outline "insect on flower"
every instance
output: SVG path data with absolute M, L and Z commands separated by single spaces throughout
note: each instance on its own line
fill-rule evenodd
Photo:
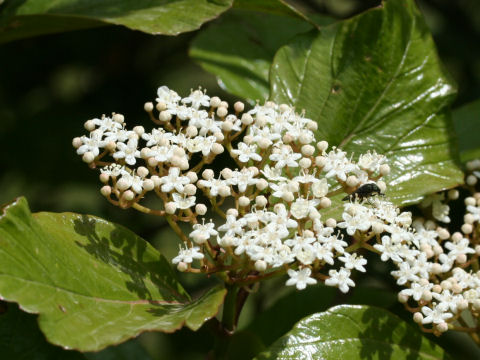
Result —
M 381 191 L 377 184 L 373 183 L 368 183 L 361 186 L 356 190 L 352 193 L 343 198 L 342 201 L 350 200 L 354 200 L 357 199 L 361 201 L 366 198 L 376 195 L 384 195 Z

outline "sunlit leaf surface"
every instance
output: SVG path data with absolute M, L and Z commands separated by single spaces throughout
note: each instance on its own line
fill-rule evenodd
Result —
M 437 345 L 421 335 L 418 331 L 396 316 L 380 308 L 354 305 L 344 305 L 331 308 L 326 312 L 314 314 L 303 319 L 294 326 L 292 330 L 278 340 L 266 351 L 257 356 L 256 360 L 277 359 L 360 359 L 451 359 L 448 355 Z
M 105 0 L 101 1 L 91 0 L 25 0 L 23 1 L 7 1 L 0 12 L 0 42 L 4 42 L 27 37 L 105 25 L 122 25 L 134 30 L 138 30 L 152 34 L 176 35 L 180 33 L 197 29 L 205 22 L 213 19 L 231 7 L 233 0 L 162 0 L 158 1 L 148 0 L 125 1 Z
M 31 214 L 25 199 L 21 198 L 5 208 L 0 220 L 0 296 L 7 301 L 18 302 L 24 311 L 39 314 L 39 325 L 49 341 L 55 344 L 84 351 L 95 351 L 138 335 L 141 331 L 154 330 L 172 332 L 185 325 L 194 330 L 198 329 L 204 322 L 216 314 L 226 292 L 222 287 L 214 288 L 193 302 L 176 279 L 174 273 L 166 259 L 145 241 L 123 227 L 95 217 L 70 213 L 43 213 Z
M 462 182 L 462 174 L 457 163 L 458 154 L 453 138 L 449 107 L 456 93 L 454 85 L 445 72 L 438 58 L 432 38 L 413 0 L 389 0 L 380 6 L 355 17 L 300 36 L 279 50 L 274 59 L 270 76 L 272 101 L 294 105 L 300 112 L 303 108 L 308 116 L 319 123 L 318 137 L 357 156 L 369 150 L 374 150 L 387 156 L 392 170 L 388 179 L 389 187 L 387 192 L 388 198 L 400 206 L 417 202 L 426 194 L 456 186 Z M 337 200 L 329 214 L 334 214 L 339 205 Z

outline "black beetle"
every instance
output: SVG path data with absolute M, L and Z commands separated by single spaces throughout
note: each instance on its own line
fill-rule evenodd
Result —
M 342 199 L 343 201 L 348 200 L 353 200 L 358 199 L 361 201 L 366 198 L 376 195 L 384 195 L 381 191 L 379 187 L 374 183 L 368 183 L 361 186 L 356 190 Z

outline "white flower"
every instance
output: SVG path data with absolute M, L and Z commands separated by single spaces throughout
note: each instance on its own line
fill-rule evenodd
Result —
M 371 226 L 371 220 L 369 214 L 365 212 L 359 212 L 353 216 L 346 212 L 343 212 L 342 217 L 345 221 L 338 223 L 337 227 L 345 228 L 349 236 L 353 236 L 357 230 L 362 231 L 367 231 Z
M 413 297 L 414 301 L 419 301 L 423 295 L 425 291 L 430 291 L 434 284 L 428 283 L 425 285 L 420 285 L 419 283 L 413 282 L 410 286 L 410 288 L 404 289 L 399 293 L 401 294 Z
M 230 185 L 234 185 L 238 186 L 239 192 L 245 192 L 248 186 L 252 186 L 258 184 L 258 179 L 255 178 L 255 172 L 248 168 L 242 168 L 242 171 L 233 171 L 231 176 L 226 182 Z
M 445 193 L 435 193 L 437 194 L 432 194 L 428 196 L 422 201 L 421 206 L 424 207 L 432 206 L 432 216 L 437 220 L 446 223 L 450 223 L 449 212 L 450 209 L 448 205 L 443 203 L 445 199 Z
M 392 276 L 393 276 L 398 279 L 397 280 L 397 284 L 399 285 L 403 285 L 407 283 L 408 282 L 415 282 L 419 280 L 419 278 L 416 274 L 416 267 L 412 268 L 408 262 L 404 261 L 399 264 L 399 270 L 391 272 Z
M 180 176 L 180 169 L 177 167 L 170 167 L 168 175 L 160 178 L 160 183 L 162 184 L 161 189 L 164 192 L 171 192 L 174 188 L 178 192 L 182 193 L 184 189 L 184 186 L 190 183 L 189 177 L 184 176 Z
M 242 142 L 239 142 L 238 145 L 237 149 L 232 149 L 232 153 L 238 156 L 239 161 L 245 163 L 249 161 L 251 159 L 255 161 L 261 161 L 262 157 L 257 153 L 256 154 L 257 145 L 253 144 L 254 145 L 248 145 Z
M 177 193 L 172 193 L 173 201 L 178 209 L 187 209 L 195 205 L 196 198 L 195 196 L 191 196 L 189 197 L 185 195 L 181 195 Z
M 290 211 L 292 215 L 293 216 L 297 219 L 301 219 L 307 217 L 311 211 L 315 211 L 316 210 L 316 206 L 320 203 L 320 199 L 315 199 L 309 200 L 302 197 L 299 197 L 291 204 Z
M 226 223 L 217 228 L 219 231 L 226 232 L 225 236 L 227 236 L 240 235 L 244 233 L 243 225 L 244 227 L 246 225 L 246 221 L 242 219 L 237 220 L 236 216 L 231 215 L 227 215 L 226 219 Z
M 210 97 L 200 90 L 195 90 L 187 97 L 182 99 L 181 102 L 185 104 L 190 104 L 193 108 L 197 109 L 201 106 L 209 107 L 210 103 Z
M 83 144 L 77 150 L 77 155 L 82 155 L 87 152 L 92 152 L 95 156 L 99 156 L 99 148 L 105 147 L 105 143 L 102 139 L 103 135 L 103 131 L 99 130 L 91 131 L 89 137 L 83 136 L 80 138 Z
M 347 176 L 346 174 L 353 171 L 357 167 L 346 158 L 346 153 L 338 149 L 334 149 L 328 153 L 327 160 L 326 164 L 323 169 L 326 173 L 326 177 L 328 178 L 336 176 L 342 181 L 346 181 Z
M 126 163 L 129 165 L 135 165 L 136 161 L 136 158 L 140 158 L 140 151 L 137 149 L 138 141 L 135 137 L 128 140 L 127 144 L 120 142 L 117 143 L 117 150 L 119 150 L 112 155 L 116 159 L 120 159 L 124 158 Z
M 302 156 L 302 155 L 293 151 L 291 147 L 287 145 L 282 145 L 279 149 L 277 148 L 278 151 L 270 155 L 269 159 L 276 162 L 275 167 L 276 169 L 280 169 L 286 166 L 291 167 L 298 167 L 298 161 Z
M 288 179 L 287 178 L 282 176 L 282 169 L 272 168 L 268 165 L 266 165 L 261 172 L 265 177 L 267 179 L 271 181 L 285 181 Z
M 158 162 L 163 163 L 171 160 L 173 156 L 173 153 L 174 149 L 172 146 L 168 145 L 169 146 L 155 146 L 150 149 L 146 152 L 147 157 L 152 157 Z
M 343 293 L 347 293 L 350 287 L 354 287 L 355 283 L 350 279 L 351 271 L 342 267 L 339 271 L 335 270 L 330 270 L 329 273 L 330 278 L 325 281 L 325 284 L 329 286 L 335 286 L 339 288 Z
M 387 158 L 383 155 L 378 154 L 374 151 L 367 151 L 367 153 L 360 155 L 360 156 L 357 163 L 360 168 L 367 171 L 371 173 L 377 172 L 379 169 L 381 164 L 385 163 L 386 159 Z
M 106 133 L 110 132 L 115 133 L 118 129 L 122 129 L 123 125 L 109 117 L 104 117 L 101 119 L 96 118 L 91 120 L 97 127 L 98 125 L 98 129 Z
M 393 244 L 391 238 L 387 235 L 385 235 L 381 237 L 382 244 L 376 244 L 375 243 L 374 248 L 381 252 L 381 259 L 382 261 L 386 261 L 390 259 L 395 262 L 401 262 L 402 258 L 397 254 L 397 251 L 399 247 L 399 245 Z
M 204 119 L 204 121 L 198 127 L 200 128 L 199 133 L 199 135 L 204 136 L 208 133 L 214 134 L 219 133 L 221 133 L 221 126 L 222 122 L 220 121 L 216 121 L 214 117 L 208 117 Z
M 219 235 L 218 234 L 218 233 L 214 228 L 215 225 L 211 222 L 208 223 L 198 224 L 193 225 L 193 230 L 189 235 L 197 244 L 201 244 L 208 240 L 211 236 Z
M 156 128 L 152 129 L 151 133 L 146 133 L 142 134 L 142 139 L 146 140 L 147 141 L 146 146 L 149 147 L 155 145 L 165 145 L 170 143 L 174 136 L 171 132 L 167 132 L 163 129 L 154 129 Z
M 124 170 L 125 172 L 125 167 L 121 165 L 115 163 L 106 166 L 101 169 L 100 172 L 108 175 L 114 177 L 118 177 Z
M 313 196 L 317 198 L 321 198 L 326 196 L 328 194 L 329 188 L 327 180 L 323 177 L 322 179 L 312 184 L 311 189 Z
M 181 98 L 175 91 L 171 90 L 166 86 L 163 86 L 157 89 L 157 97 L 156 101 L 159 102 L 166 104 L 167 108 L 169 108 L 177 104 L 180 100 Z
M 457 255 L 464 254 L 472 254 L 476 251 L 468 246 L 470 244 L 468 239 L 466 238 L 462 238 L 462 239 L 455 243 L 449 241 L 445 243 L 445 248 L 451 251 L 447 254 L 451 257 L 456 257 Z
M 172 262 L 173 264 L 177 264 L 180 262 L 188 263 L 192 263 L 194 259 L 203 259 L 204 255 L 200 252 L 200 248 L 196 246 L 195 247 L 183 249 L 181 248 L 178 255 L 174 258 L 173 257 Z
M 230 193 L 230 188 L 225 180 L 212 178 L 213 179 L 207 180 L 202 179 L 198 181 L 199 185 L 209 189 L 209 192 L 211 196 L 217 196 L 219 193 L 220 189 L 224 188 L 228 188 L 228 193 Z
M 298 290 L 302 290 L 306 288 L 307 285 L 312 285 L 317 283 L 317 280 L 311 277 L 310 278 L 311 273 L 311 269 L 309 268 L 303 268 L 302 270 L 296 271 L 290 268 L 287 272 L 289 276 L 291 278 L 287 280 L 286 284 L 287 286 L 291 286 L 295 285 Z
M 439 304 L 433 303 L 433 309 L 426 306 L 422 307 L 422 311 L 425 316 L 422 321 L 422 324 L 434 323 L 435 324 L 443 323 L 446 320 L 454 316 L 452 313 L 446 312 L 448 309 L 447 305 L 443 303 Z
M 362 257 L 364 256 L 359 255 L 358 257 L 356 253 L 351 254 L 346 252 L 343 254 L 344 255 L 339 257 L 339 261 L 340 260 L 345 263 L 345 268 L 349 269 L 350 270 L 355 269 L 362 272 L 366 272 L 366 270 L 363 266 L 367 264 L 367 260 Z

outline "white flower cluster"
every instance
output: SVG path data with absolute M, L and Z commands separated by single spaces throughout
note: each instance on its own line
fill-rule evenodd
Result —
M 446 229 L 437 225 L 433 220 L 417 219 L 412 224 L 414 231 L 405 229 L 396 238 L 383 236 L 381 245 L 374 245 L 380 251 L 382 260 L 392 260 L 398 269 L 391 272 L 398 284 L 405 288 L 399 292 L 399 299 L 413 315 L 414 321 L 420 324 L 423 330 L 437 335 L 451 329 L 468 331 L 461 313 L 468 310 L 477 320 L 480 315 L 480 271 L 478 267 L 478 257 L 480 253 L 480 245 L 477 237 L 480 218 L 480 193 L 475 193 L 474 196 L 465 198 L 466 212 L 461 230 L 452 234 Z M 430 214 L 433 219 L 446 223 L 450 221 L 448 217 L 448 205 L 444 204 L 445 193 L 429 196 L 421 205 L 422 209 L 430 206 L 432 210 Z M 447 199 L 454 200 L 459 199 L 459 191 L 454 189 L 447 192 Z M 460 327 L 453 324 L 459 322 L 464 325 Z M 436 211 L 441 207 L 445 211 Z M 466 168 L 475 166 L 470 164 Z
M 287 284 L 302 289 L 320 279 L 344 292 L 355 285 L 350 276 L 353 269 L 365 272 L 366 259 L 347 248 L 349 244 L 343 239 L 342 228 L 351 236 L 357 232 L 390 231 L 387 227 L 402 222 L 393 206 L 372 207 L 354 202 L 345 206 L 344 221 L 339 224 L 332 218 L 322 220 L 321 210 L 331 206 L 333 194 L 351 193 L 366 183 L 374 182 L 384 192 L 386 184 L 378 179 L 390 172 L 384 156 L 370 151 L 359 156 L 358 162 L 352 161 L 343 150 L 334 147 L 329 150 L 327 141 L 316 142 L 317 123 L 297 113 L 288 105 L 268 102 L 245 112 L 243 103 L 235 102 L 233 114 L 228 112 L 228 104 L 216 97 L 209 98 L 200 88 L 184 98 L 163 85 L 158 90 L 157 104 L 145 103 L 145 109 L 157 126 L 148 133 L 141 125 L 127 131 L 122 114 L 87 121 L 84 126 L 91 134 L 72 140 L 77 152 L 92 167 L 101 167 L 100 180 L 105 184 L 100 191 L 111 202 L 124 208 L 131 207 L 144 212 L 167 217 L 186 245 L 173 260 L 180 271 L 193 271 L 192 264 L 195 259 L 200 260 L 202 272 L 226 271 L 232 281 L 245 281 L 238 274 L 256 274 L 258 279 L 277 271 L 289 273 Z M 238 168 L 225 168 L 217 173 L 207 165 L 226 149 Z M 208 201 L 210 209 L 224 219 L 218 226 L 199 218 L 207 214 L 207 205 L 197 202 L 199 188 Z M 151 209 L 138 203 L 149 192 L 155 193 L 162 201 L 161 209 Z M 187 235 L 175 224 L 180 221 L 193 223 L 193 231 Z M 328 276 L 320 273 L 323 268 L 328 268 Z M 159 116 L 152 114 L 155 107 Z M 113 161 L 104 161 L 108 155 Z

